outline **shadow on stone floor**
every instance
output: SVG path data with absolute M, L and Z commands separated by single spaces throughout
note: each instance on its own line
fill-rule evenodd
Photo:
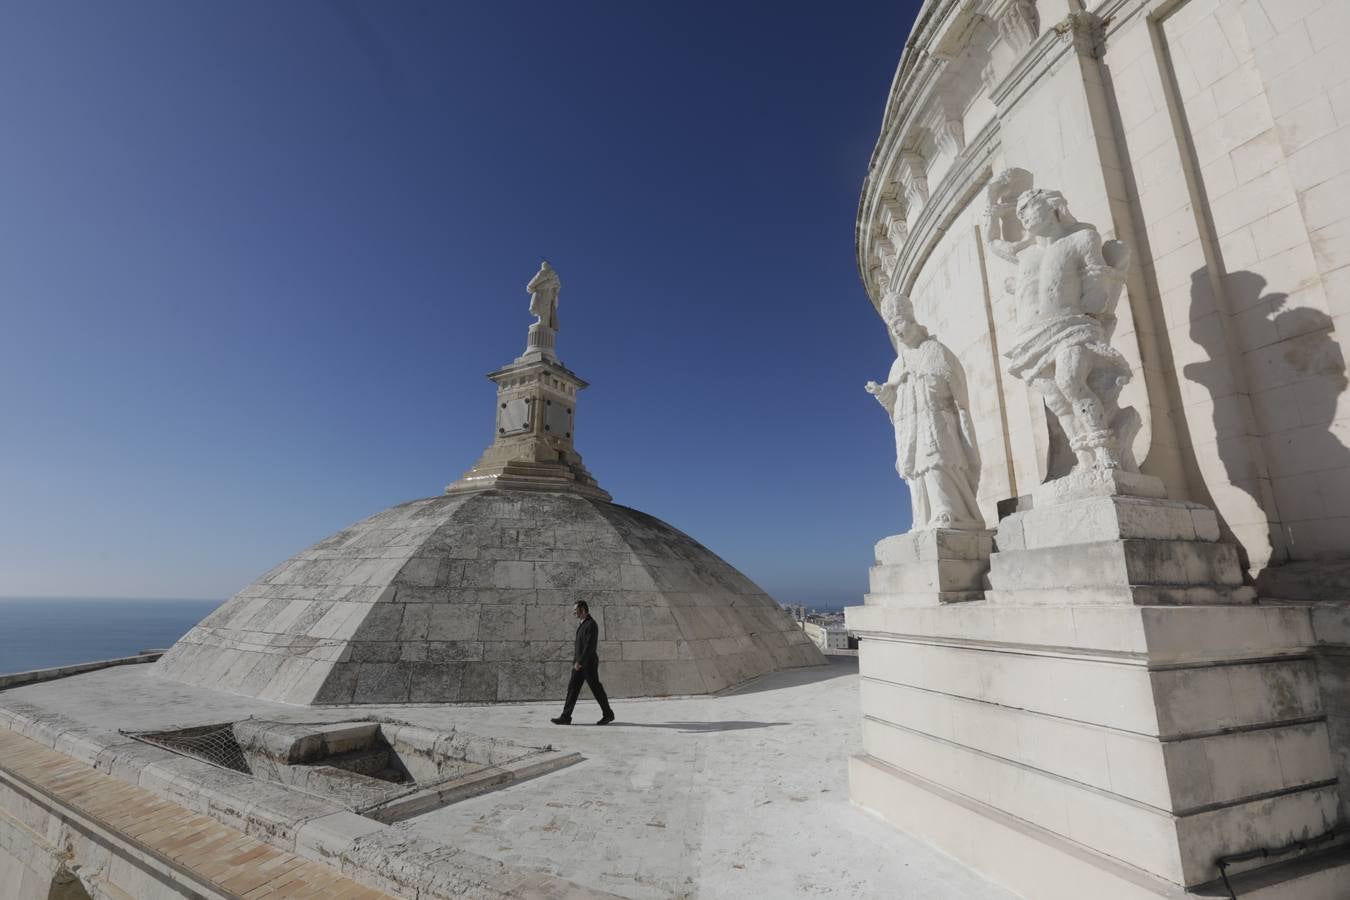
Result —
M 827 665 L 781 671 L 764 675 L 715 695 L 721 697 L 728 697 L 801 686 L 858 673 L 858 658 L 854 656 L 826 656 Z
M 606 727 L 615 728 L 627 728 L 631 727 L 672 729 L 688 733 L 704 733 L 774 727 L 791 724 L 786 722 L 765 722 L 733 720 L 710 722 L 677 722 L 655 723 L 624 722 L 621 719 Z

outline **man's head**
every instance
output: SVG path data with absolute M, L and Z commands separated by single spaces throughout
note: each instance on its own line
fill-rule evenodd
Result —
M 1043 189 L 1031 189 L 1022 193 L 1017 202 L 1016 211 L 1017 218 L 1030 235 L 1043 235 L 1052 233 L 1059 229 L 1075 224 L 1075 220 L 1069 212 L 1065 198 L 1060 191 Z
M 589 613 L 588 605 L 586 601 L 578 601 L 574 604 L 573 613 L 577 619 L 585 619 Z
M 897 290 L 889 290 L 882 298 L 880 312 L 887 325 L 897 350 L 901 344 L 911 347 L 918 346 L 927 335 L 927 331 L 915 321 L 912 306 L 907 296 Z

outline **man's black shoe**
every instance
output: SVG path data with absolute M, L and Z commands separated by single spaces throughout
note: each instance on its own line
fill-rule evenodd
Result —
M 571 719 L 566 717 L 557 717 L 550 720 L 553 724 L 562 725 L 571 725 Z
M 602 726 L 607 725 L 615 719 L 615 716 L 611 713 L 604 715 L 595 725 Z

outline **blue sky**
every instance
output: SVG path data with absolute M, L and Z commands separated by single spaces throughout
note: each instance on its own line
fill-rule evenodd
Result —
M 883 328 L 864 295 L 853 262 L 853 215 L 885 97 L 917 3 L 568 3 L 182 2 L 39 2 L 7 5 L 0 45 L 0 595 L 226 597 L 291 553 L 395 502 L 436 494 L 471 465 L 492 435 L 494 386 L 482 377 L 520 353 L 529 319 L 523 286 L 546 256 L 562 276 L 560 358 L 593 385 L 578 402 L 577 449 L 617 502 L 655 514 L 704 542 L 785 602 L 858 603 L 876 539 L 908 528 L 907 492 L 894 473 L 889 425 L 862 383 L 884 375 L 892 358 Z

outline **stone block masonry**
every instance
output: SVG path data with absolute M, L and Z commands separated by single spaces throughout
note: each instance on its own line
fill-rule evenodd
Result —
M 476 465 L 441 496 L 402 504 L 364 520 L 309 548 L 256 580 L 182 638 L 154 667 L 157 674 L 180 681 L 295 704 L 364 704 L 520 701 L 563 698 L 573 668 L 574 604 L 584 600 L 599 626 L 601 677 L 612 698 L 711 693 L 778 669 L 825 664 L 825 658 L 782 608 L 750 580 L 693 539 L 652 516 L 614 504 L 583 466 L 572 435 L 576 397 L 587 384 L 562 365 L 554 350 L 560 280 L 547 261 L 527 286 L 534 316 L 524 355 L 488 377 L 498 385 L 495 437 Z
M 0 883 L 8 900 L 48 900 L 53 897 L 128 896 L 143 900 L 197 897 L 216 898 L 292 898 L 318 896 L 348 900 L 380 900 L 391 895 L 351 880 L 323 865 L 277 848 L 200 813 L 194 812 L 9 731 L 0 728 Z
M 853 798 L 1027 896 L 1041 898 L 1231 896 L 1272 900 L 1350 897 L 1347 839 L 1347 562 L 1350 558 L 1350 402 L 1344 354 L 1350 284 L 1350 208 L 1344 201 L 1350 164 L 1350 6 L 1334 0 L 1111 0 L 1084 4 L 975 0 L 924 4 L 900 59 L 867 173 L 855 230 L 859 268 L 871 301 L 889 325 L 888 298 L 904 293 L 919 321 L 959 359 L 979 433 L 978 504 L 996 539 L 984 574 L 971 555 L 900 561 L 879 548 L 866 605 L 848 610 L 848 623 L 860 636 L 865 752 L 850 765 Z
M 927 605 L 852 607 L 847 612 L 849 627 L 860 636 L 864 752 L 851 766 L 854 799 L 900 825 L 935 837 L 944 829 L 918 821 L 907 809 L 918 791 L 953 818 L 976 811 L 1005 848 L 1030 834 L 1047 849 L 1064 841 L 1097 866 L 1088 895 L 1119 890 L 1118 863 L 1134 873 L 1138 897 L 1166 897 L 1219 878 L 1216 860 L 1326 833 L 1337 823 L 1340 791 L 1312 653 L 1313 629 L 1307 609 L 1254 606 L 1254 591 L 1242 585 L 1233 546 L 1216 541 L 1203 507 L 1163 499 L 1089 494 L 1011 514 L 1000 523 L 989 565 L 990 589 L 974 602 L 949 604 L 933 589 Z M 1039 878 L 1017 870 L 1005 856 L 964 851 L 962 855 L 1033 896 L 1052 896 L 1064 885 L 1051 873 Z M 1338 891 L 1350 883 L 1350 869 L 1338 863 L 1324 875 Z M 992 822 L 1018 822 L 1018 838 L 997 829 Z M 1232 866 L 1233 873 L 1261 865 L 1259 858 Z M 1298 896 L 1287 877 L 1278 896 Z
M 489 489 L 416 501 L 382 512 L 308 549 L 250 585 L 182 638 L 154 668 L 163 677 L 269 699 L 305 704 L 517 701 L 562 698 L 571 666 L 574 602 L 585 599 L 600 627 L 602 676 L 612 697 L 712 693 L 769 671 L 823 663 L 820 653 L 775 601 L 739 572 L 691 538 L 650 516 L 587 495 Z

